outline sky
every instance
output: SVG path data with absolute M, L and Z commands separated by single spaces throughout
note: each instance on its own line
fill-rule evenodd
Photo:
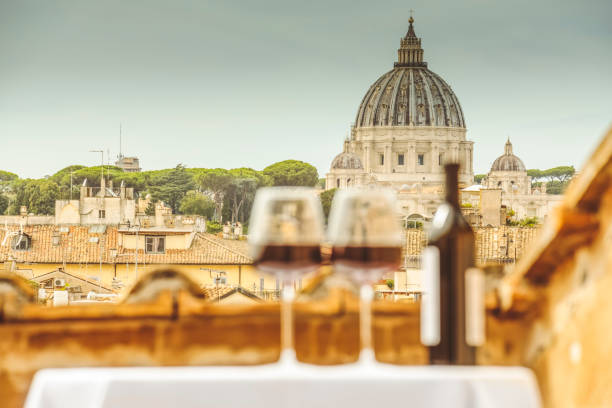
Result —
M 113 162 L 119 152 L 119 128 L 121 123 L 124 155 L 139 157 L 143 170 L 175 167 L 179 162 L 189 167 L 249 167 L 260 169 L 280 160 L 297 159 L 314 164 L 322 177 L 342 145 L 365 92 L 377 78 L 392 68 L 400 38 L 406 33 L 410 8 L 414 10 L 415 31 L 422 40 L 425 62 L 452 87 L 462 106 L 468 129 L 467 138 L 475 142 L 474 173 L 486 173 L 509 137 L 528 168 L 548 168 L 561 165 L 581 166 L 612 124 L 612 2 L 608 0 L 574 1 L 492 1 L 488 0 L 340 1 L 248 1 L 0 0 L 0 168 L 27 177 L 44 177 L 72 164 L 99 165 L 100 155 L 89 150 L 107 150 Z

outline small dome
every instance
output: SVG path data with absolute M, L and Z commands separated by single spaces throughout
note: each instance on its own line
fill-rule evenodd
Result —
M 507 171 L 526 172 L 525 166 L 521 159 L 513 154 L 512 145 L 508 138 L 505 146 L 505 150 L 504 154 L 496 159 L 493 163 L 491 170 L 491 172 L 496 171 Z
M 338 169 L 347 169 L 351 170 L 364 169 L 360 158 L 356 154 L 348 152 L 342 152 L 333 159 L 331 166 L 331 170 Z

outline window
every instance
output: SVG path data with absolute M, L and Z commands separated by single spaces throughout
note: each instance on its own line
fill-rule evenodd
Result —
M 341 187 L 340 186 L 340 181 L 339 177 L 336 181 L 337 188 Z
M 145 253 L 165 253 L 165 237 L 153 236 L 145 236 Z
M 404 154 L 398 154 L 398 165 L 402 166 L 403 164 L 404 166 Z
M 12 246 L 13 249 L 19 251 L 26 251 L 30 249 L 31 239 L 27 234 L 22 233 L 18 235 L 13 237 Z
M 418 164 L 420 165 L 424 165 L 424 154 L 418 154 Z
M 384 155 L 385 154 L 381 153 L 379 155 L 379 163 L 381 166 L 384 165 Z
M 104 219 L 105 217 L 105 210 L 99 210 L 98 213 L 98 218 L 100 219 Z
M 347 187 L 350 186 L 351 182 L 351 180 L 349 177 L 347 180 Z
M 439 154 L 439 163 L 438 163 L 440 166 L 443 165 L 443 154 Z

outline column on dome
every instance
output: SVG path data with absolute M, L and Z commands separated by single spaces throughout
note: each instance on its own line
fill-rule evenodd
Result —
M 385 147 L 384 160 L 385 166 L 384 166 L 386 174 L 387 173 L 391 173 L 392 171 L 392 161 L 393 163 L 391 144 L 386 144 Z
M 370 152 L 371 150 L 369 141 L 364 144 L 364 164 L 365 172 L 369 172 L 371 167 L 370 166 Z

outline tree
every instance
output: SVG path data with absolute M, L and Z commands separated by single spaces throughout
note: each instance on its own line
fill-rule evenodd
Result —
M 187 192 L 195 188 L 195 184 L 191 175 L 187 172 L 182 164 L 178 164 L 175 168 L 161 174 L 152 180 L 152 184 L 149 188 L 153 202 L 162 201 L 171 208 L 174 213 L 178 213 L 181 202 Z
M 82 169 L 86 169 L 88 167 L 81 165 L 70 165 L 58 171 L 54 174 L 49 177 L 49 180 L 56 182 L 59 185 L 61 185 L 63 181 L 67 178 L 68 182 L 70 181 L 70 172 L 74 173 Z M 98 175 L 100 171 L 100 169 L 98 166 Z
M 480 184 L 482 180 L 486 177 L 486 174 L 478 174 L 474 175 L 474 181 L 476 184 Z
M 11 172 L 0 170 L 0 181 L 11 181 L 15 180 L 19 178 L 17 174 Z
M 220 223 L 222 222 L 222 215 L 223 203 L 226 191 L 229 185 L 233 180 L 233 175 L 227 170 L 218 168 L 209 170 L 199 173 L 196 177 L 196 182 L 202 190 L 210 192 L 215 203 L 215 220 Z
M 561 194 L 564 192 L 575 173 L 575 168 L 572 166 L 560 166 L 544 170 L 535 169 L 531 169 L 526 172 L 532 179 L 532 187 L 539 187 L 542 181 L 546 181 L 546 192 L 549 194 Z
M 537 217 L 528 217 L 519 221 L 519 225 L 525 227 L 536 227 L 539 222 Z
M 554 180 L 546 183 L 546 192 L 549 194 L 553 194 L 558 195 L 563 194 L 568 184 L 568 181 L 564 182 L 556 180 Z
M 236 178 L 252 178 L 257 180 L 257 187 L 269 186 L 273 185 L 273 181 L 270 176 L 265 175 L 262 171 L 258 171 L 251 168 L 242 167 L 242 168 L 229 169 L 229 173 Z
M 275 163 L 267 167 L 263 171 L 263 173 L 271 178 L 274 186 L 315 186 L 318 182 L 318 173 L 315 167 L 307 163 L 296 160 L 287 160 Z
M 575 173 L 575 168 L 572 166 L 561 166 L 549 169 L 544 171 L 544 175 L 552 180 L 557 180 L 561 182 L 566 182 L 572 178 Z
M 332 188 L 334 189 L 327 190 L 325 191 L 320 194 L 320 198 L 323 210 L 324 215 L 326 220 L 328 219 L 333 199 L 337 190 L 336 188 Z
M 19 178 L 16 174 L 6 171 L 0 170 L 0 192 L 6 192 L 10 191 L 10 186 L 13 181 L 19 179 Z
M 179 209 L 182 214 L 197 215 L 203 216 L 211 220 L 214 215 L 215 207 L 215 203 L 208 197 L 200 193 L 193 191 L 189 191 L 182 200 Z
M 59 186 L 54 182 L 47 179 L 17 179 L 10 185 L 15 195 L 15 199 L 9 209 L 9 213 L 14 215 L 19 214 L 21 206 L 26 206 L 29 213 L 44 215 L 53 215 L 55 210 L 55 202 L 59 197 Z
M 4 195 L 0 193 L 0 215 L 4 214 L 8 208 L 9 202 L 8 198 Z
M 231 219 L 232 223 L 240 220 L 240 211 L 243 205 L 247 202 L 252 203 L 257 187 L 257 180 L 253 178 L 234 178 L 228 186 L 226 193 L 231 203 Z
M 151 199 L 148 204 L 145 210 L 145 215 L 150 216 L 154 216 L 155 214 L 155 202 Z
M 233 209 L 227 213 L 228 217 L 243 223 L 245 227 L 249 220 L 256 191 L 259 188 L 272 185 L 272 178 L 259 171 L 249 168 L 239 168 L 228 170 L 236 180 L 242 180 L 237 183 L 235 181 L 228 186 L 231 191 L 234 187 L 238 187 L 236 192 L 240 194 L 234 195 L 232 191 L 227 192 L 232 199 L 228 201 L 228 207 Z M 244 183 L 247 179 L 252 181 Z M 255 185 L 252 184 L 254 180 Z

